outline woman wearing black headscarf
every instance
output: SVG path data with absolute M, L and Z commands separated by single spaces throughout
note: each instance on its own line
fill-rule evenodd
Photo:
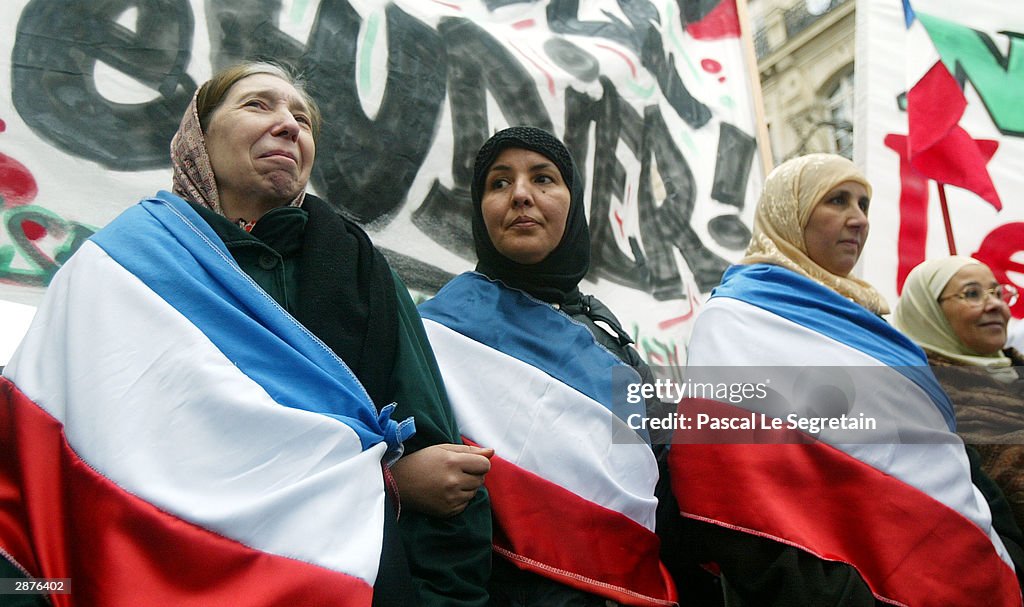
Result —
M 456 277 L 420 309 L 462 432 L 469 442 L 495 449 L 486 483 L 493 501 L 495 563 L 491 587 L 492 605 L 607 605 L 608 601 L 633 605 L 666 605 L 675 601 L 675 591 L 658 558 L 658 541 L 654 531 L 658 469 L 653 450 L 624 423 L 631 413 L 643 414 L 644 402 L 612 403 L 612 381 L 638 384 L 651 376 L 613 315 L 597 299 L 582 294 L 578 286 L 590 267 L 590 239 L 584 210 L 582 181 L 566 147 L 549 133 L 532 127 L 514 127 L 499 132 L 484 144 L 477 156 L 472 185 L 474 242 L 478 258 L 477 270 Z

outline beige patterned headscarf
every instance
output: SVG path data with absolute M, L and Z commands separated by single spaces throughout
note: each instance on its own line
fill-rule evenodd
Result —
M 223 216 L 224 212 L 220 204 L 217 185 L 197 111 L 198 89 L 185 111 L 178 130 L 173 137 L 170 146 L 170 152 L 173 170 L 172 181 L 172 191 L 184 199 L 207 207 Z M 300 206 L 305 198 L 304 188 L 290 204 L 290 206 Z M 246 222 L 239 220 L 241 226 Z
M 963 268 L 970 265 L 984 265 L 976 259 L 962 256 L 951 256 L 926 261 L 915 267 L 908 275 L 892 318 L 892 324 L 924 349 L 967 365 L 986 367 L 991 370 L 1010 367 L 1013 362 L 1000 351 L 988 356 L 980 355 L 966 347 L 955 333 L 938 300 L 949 281 Z M 1016 373 L 1011 371 L 1010 378 L 1016 378 Z
M 834 154 L 810 154 L 789 160 L 775 168 L 767 177 L 755 214 L 753 234 L 745 256 L 739 263 L 744 264 L 767 263 L 781 266 L 803 275 L 839 293 L 877 314 L 888 314 L 889 308 L 881 294 L 868 283 L 853 276 L 840 276 L 823 269 L 808 256 L 803 233 L 814 208 L 824 195 L 843 182 L 852 181 L 863 185 L 871 196 L 871 187 L 863 173 L 848 159 Z

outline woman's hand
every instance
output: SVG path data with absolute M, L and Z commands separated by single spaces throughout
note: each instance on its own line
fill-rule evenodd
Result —
M 397 484 L 402 504 L 424 514 L 441 518 L 454 516 L 462 512 L 484 482 L 484 478 L 490 467 L 489 459 L 494 453 L 493 449 L 457 444 L 439 444 L 427 447 L 401 458 L 392 466 L 391 470 Z

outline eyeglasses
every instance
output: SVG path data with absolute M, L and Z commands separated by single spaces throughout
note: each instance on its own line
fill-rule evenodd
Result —
M 1019 295 L 1017 288 L 1012 285 L 1005 284 L 993 287 L 988 289 L 984 289 L 978 286 L 967 286 L 957 293 L 939 298 L 939 302 L 952 298 L 959 298 L 968 305 L 973 306 L 982 306 L 989 296 L 993 296 L 997 299 L 1011 306 L 1017 302 Z

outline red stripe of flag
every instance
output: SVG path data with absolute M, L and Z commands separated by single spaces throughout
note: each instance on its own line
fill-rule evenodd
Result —
M 771 437 L 762 433 L 755 442 L 776 444 L 732 444 L 716 436 L 702 444 L 673 442 L 670 454 L 672 484 L 683 515 L 757 532 L 803 549 L 825 559 L 853 564 L 876 595 L 910 605 L 971 605 L 983 600 L 987 606 L 1021 606 L 1021 594 L 1013 570 L 999 557 L 989 537 L 971 521 L 925 493 L 862 462 L 825 443 L 809 441 L 800 444 L 784 430 Z M 702 411 L 719 419 L 745 414 L 720 402 L 696 400 L 686 402 L 688 413 Z
M 0 377 L 0 546 L 38 578 L 71 578 L 72 594 L 51 595 L 53 605 L 118 606 L 190 606 L 229 605 L 238 606 L 321 605 L 362 607 L 370 605 L 373 589 L 363 580 L 308 563 L 256 550 L 162 511 L 104 478 L 78 457 L 66 441 L 61 423 L 37 406 L 7 380 Z
M 568 586 L 614 600 L 625 605 L 673 605 L 676 599 L 675 587 L 659 559 L 659 540 L 653 532 L 622 514 L 589 501 L 539 476 L 494 455 L 485 483 L 490 493 L 495 522 L 494 537 L 495 550 L 509 558 L 519 567 L 558 581 Z

